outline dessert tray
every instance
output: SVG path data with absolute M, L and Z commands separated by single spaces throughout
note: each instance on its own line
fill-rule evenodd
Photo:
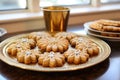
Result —
M 88 22 L 84 23 L 84 28 L 86 32 L 88 35 L 96 37 L 104 40 L 111 41 L 120 41 L 120 33 L 118 32 L 113 32 L 101 31 L 93 29 L 90 27 L 90 24 L 94 23 L 94 21 L 90 22 Z
M 66 61 L 65 64 L 63 66 L 59 67 L 51 67 L 53 68 L 49 67 L 44 67 L 38 64 L 39 63 L 33 64 L 26 64 L 20 63 L 15 59 L 17 58 L 11 58 L 7 52 L 7 49 L 8 47 L 11 43 L 13 41 L 20 38 L 26 38 L 24 37 L 28 36 L 28 34 L 19 34 L 21 35 L 17 35 L 9 38 L 0 43 L 0 58 L 1 60 L 9 65 L 23 69 L 36 71 L 47 72 L 56 72 L 71 71 L 80 69 L 84 69 L 88 67 L 93 66 L 103 61 L 107 58 L 109 57 L 111 50 L 108 44 L 102 40 L 101 40 L 97 38 L 92 37 L 85 35 L 78 34 L 78 36 L 81 36 L 86 37 L 90 39 L 95 43 L 96 43 L 99 48 L 99 55 L 95 56 L 96 57 L 92 57 L 85 63 L 76 65 L 74 64 L 68 64 Z

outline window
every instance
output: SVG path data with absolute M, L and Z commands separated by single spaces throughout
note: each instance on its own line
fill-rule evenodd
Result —
M 40 7 L 51 6 L 56 5 L 69 6 L 73 6 L 78 5 L 76 6 L 83 5 L 90 5 L 94 6 L 95 4 L 95 6 L 100 4 L 101 3 L 105 4 L 106 3 L 116 3 L 120 2 L 120 0 L 0 0 L 0 11 L 16 10 L 22 9 L 22 10 L 25 9 L 31 10 L 34 11 L 39 11 Z
M 69 6 L 74 5 L 85 5 L 90 4 L 90 0 L 40 0 L 40 7 L 50 6 L 57 5 Z
M 115 3 L 120 2 L 120 0 L 101 0 L 101 3 Z
M 116 4 L 114 5 L 115 1 L 116 3 L 119 2 L 120 2 L 120 0 L 6 0 L 0 0 L 0 27 L 7 28 L 5 29 L 10 31 L 7 33 L 10 33 L 20 31 L 26 31 L 36 29 L 43 29 L 45 25 L 44 24 L 43 14 L 41 8 L 41 7 L 55 5 L 61 5 L 67 7 L 68 7 L 72 10 L 70 11 L 71 13 L 69 23 L 69 25 L 74 25 L 83 23 L 88 21 L 95 20 L 99 18 L 102 18 L 117 19 L 115 20 L 120 19 L 120 15 L 119 17 L 120 11 L 120 4 Z M 102 3 L 107 3 L 112 2 L 112 6 L 111 4 L 109 5 L 103 4 L 102 6 L 101 2 L 102 1 Z M 20 27 L 22 27 L 19 30 L 16 28 Z M 113 2 L 111 1 L 114 1 L 114 4 Z M 114 17 L 113 15 L 114 13 Z M 83 15 L 84 14 L 86 15 Z M 16 26 L 17 24 L 17 27 Z
M 27 8 L 27 4 L 26 0 L 0 0 L 0 10 L 12 10 L 19 9 L 23 9 Z

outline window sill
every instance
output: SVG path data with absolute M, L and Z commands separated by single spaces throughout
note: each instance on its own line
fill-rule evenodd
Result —
M 120 4 L 116 4 L 118 5 L 107 5 L 95 7 L 90 6 L 80 7 L 75 8 L 77 7 L 75 7 L 71 8 L 71 12 L 70 10 L 71 16 L 82 15 L 87 15 L 96 13 L 107 12 L 116 11 L 120 11 Z M 14 22 L 19 21 L 31 20 L 38 19 L 42 19 L 43 17 L 43 16 L 42 12 L 36 12 L 38 13 L 30 12 L 26 11 L 28 12 L 19 13 L 15 12 L 17 13 L 7 14 L 0 14 L 0 23 L 12 22 L 16 21 Z
M 68 25 L 71 25 L 82 24 L 86 22 L 99 19 L 103 18 L 108 19 L 114 19 L 119 20 L 120 18 L 119 13 L 120 15 L 120 4 L 115 4 L 117 5 L 107 5 L 95 7 L 90 6 L 82 7 L 77 7 L 77 8 L 75 7 L 71 8 L 69 21 Z M 14 30 L 14 32 L 16 31 L 29 30 L 43 28 L 45 28 L 43 17 L 43 16 L 42 12 L 32 13 L 27 11 L 27 12 L 16 13 L 6 14 L 0 14 L 0 27 L 6 28 L 9 32 L 13 32 L 13 31 L 12 27 L 13 28 L 17 30 Z M 21 30 L 16 29 L 18 28 L 19 27 L 21 27 Z M 17 26 L 18 27 L 17 28 L 15 27 Z M 27 27 L 30 26 L 29 28 Z M 11 26 L 11 30 L 10 28 Z M 35 27 L 36 26 L 38 27 Z M 25 28 L 22 28 L 23 27 Z

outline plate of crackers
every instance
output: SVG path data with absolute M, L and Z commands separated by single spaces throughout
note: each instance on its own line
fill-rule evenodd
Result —
M 94 36 L 105 40 L 112 41 L 120 41 L 120 21 L 110 20 L 105 19 L 101 19 L 99 20 L 88 22 L 84 24 L 85 30 L 86 31 L 88 35 Z
M 75 70 L 84 69 L 88 67 L 93 66 L 103 61 L 107 58 L 109 57 L 111 50 L 108 44 L 102 40 L 92 37 L 85 35 L 77 34 L 70 32 L 59 32 L 55 34 L 51 34 L 47 32 L 43 31 L 39 32 L 33 32 L 26 34 L 22 34 L 11 37 L 7 39 L 0 43 L 0 59 L 4 62 L 12 66 L 17 67 L 23 69 L 36 71 L 49 72 L 54 72 L 71 71 Z

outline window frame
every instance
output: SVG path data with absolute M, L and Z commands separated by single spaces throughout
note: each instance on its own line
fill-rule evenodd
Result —
M 37 1 L 31 0 L 26 0 L 26 5 L 27 5 L 25 9 L 16 9 L 4 10 L 0 11 L 0 14 L 5 14 L 18 13 L 31 12 L 39 12 L 40 11 L 39 2 L 41 0 L 35 0 Z
M 34 0 L 36 1 L 32 0 L 26 0 L 27 2 L 26 1 L 27 5 L 27 8 L 25 9 L 17 9 L 19 10 L 15 9 L 6 11 L 7 10 L 3 11 L 5 10 L 1 11 L 0 10 L 0 14 L 4 13 L 3 14 L 18 13 L 29 12 L 33 12 L 31 13 L 36 12 L 40 12 L 40 5 L 39 7 L 40 0 Z M 102 0 L 90 0 L 90 4 L 88 5 L 84 4 L 86 5 L 75 5 L 77 6 L 72 5 L 74 6 L 70 5 L 70 6 L 68 5 L 66 6 L 71 8 L 72 6 L 73 8 L 80 7 L 87 7 L 91 6 L 94 7 L 98 7 L 102 5 L 110 4 L 120 4 L 118 3 L 108 3 L 102 4 L 101 1 Z
M 71 7 L 82 6 L 86 6 L 91 5 L 91 0 L 90 1 L 90 3 L 88 4 L 75 4 L 71 5 L 73 4 L 69 5 L 57 5 L 60 6 Z M 45 5 L 45 7 L 46 7 L 46 6 Z
M 120 1 L 114 2 L 102 3 L 102 2 L 101 0 L 101 4 L 119 4 L 120 2 Z

